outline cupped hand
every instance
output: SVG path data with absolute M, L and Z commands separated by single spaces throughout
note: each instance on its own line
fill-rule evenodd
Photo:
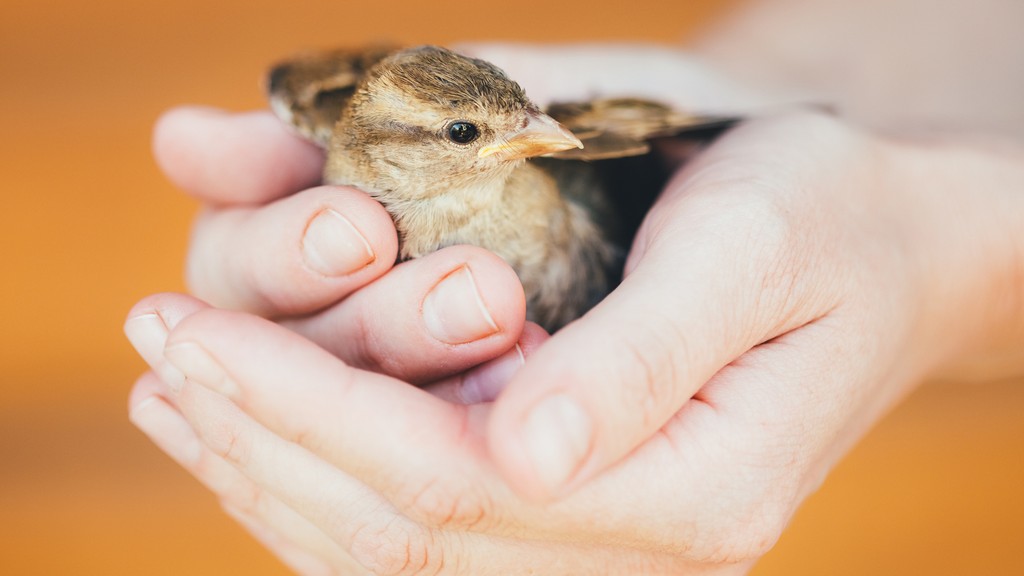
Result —
M 683 519 L 657 513 L 675 502 L 675 475 L 664 470 L 667 444 L 660 443 L 616 472 L 552 507 L 526 501 L 509 488 L 493 467 L 484 438 L 490 403 L 454 403 L 390 377 L 353 368 L 310 341 L 277 324 L 249 314 L 215 309 L 185 295 L 163 294 L 141 301 L 130 314 L 125 332 L 153 369 L 136 383 L 130 402 L 131 420 L 218 496 L 226 510 L 292 568 L 303 574 L 678 574 L 682 570 L 729 575 L 742 569 L 729 550 L 695 563 L 687 553 L 704 554 L 703 540 Z
M 818 114 L 794 114 L 747 123 L 727 135 L 676 175 L 646 219 L 631 251 L 624 283 L 590 313 L 536 348 L 514 377 L 496 402 L 466 406 L 446 401 L 387 376 L 358 369 L 380 367 L 360 353 L 343 355 L 317 330 L 293 331 L 242 313 L 209 309 L 199 302 L 171 294 L 144 302 L 132 313 L 125 330 L 155 371 L 141 380 L 132 397 L 133 420 L 212 489 L 253 532 L 301 572 L 503 574 L 740 573 L 772 544 L 797 506 L 857 438 L 920 380 L 1009 334 L 1024 335 L 1020 298 L 1021 213 L 1020 169 L 985 150 L 885 141 Z M 306 305 L 321 318 L 365 292 L 369 309 L 386 304 L 369 299 L 378 284 L 399 273 L 404 264 Z M 411 358 L 391 374 L 438 378 L 459 362 L 451 347 L 431 359 Z M 488 290 L 507 290 L 507 280 L 498 279 L 480 294 L 489 307 Z M 459 384 L 443 378 L 435 389 L 458 390 Z M 480 285 L 496 272 L 472 270 Z M 266 314 L 280 305 L 241 307 Z M 320 324 L 328 330 L 346 330 L 337 320 Z M 394 350 L 408 352 L 411 341 L 397 340 Z M 242 274 L 243 295 L 254 284 Z
M 993 264 L 1008 254 L 992 234 L 967 245 L 964 232 L 1004 223 L 1005 205 L 966 209 L 928 200 L 936 192 L 959 194 L 956 182 L 940 181 L 925 189 L 918 180 L 933 162 L 973 162 L 974 158 L 883 142 L 819 115 L 801 114 L 750 123 L 730 133 L 677 176 L 652 210 L 634 245 L 624 283 L 593 311 L 540 345 L 494 404 L 459 405 L 389 377 L 356 369 L 292 331 L 245 314 L 216 310 L 178 295 L 142 302 L 128 320 L 128 334 L 158 376 L 142 379 L 133 398 L 133 418 L 286 558 L 388 574 L 423 573 L 709 573 L 741 571 L 770 547 L 797 506 L 856 439 L 922 377 L 985 333 L 994 314 L 989 301 L 968 297 L 992 286 L 978 274 L 949 274 Z

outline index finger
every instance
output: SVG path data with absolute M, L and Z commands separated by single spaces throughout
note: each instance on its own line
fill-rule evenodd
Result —
M 262 204 L 320 183 L 325 156 L 319 148 L 294 134 L 268 111 L 233 113 L 208 107 L 186 106 L 172 109 L 161 115 L 154 128 L 153 151 L 157 163 L 171 181 L 199 200 L 218 205 Z

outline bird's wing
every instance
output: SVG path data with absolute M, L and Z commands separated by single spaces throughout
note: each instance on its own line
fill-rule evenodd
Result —
M 280 63 L 272 67 L 267 76 L 266 89 L 272 110 L 278 117 L 298 130 L 302 135 L 323 147 L 329 144 L 334 126 L 365 71 L 396 49 L 390 45 L 368 48 L 335 50 L 301 55 Z
M 586 160 L 595 160 L 639 155 L 647 153 L 650 148 L 648 140 L 652 138 L 689 134 L 700 136 L 705 132 L 717 132 L 736 124 L 740 119 L 736 117 L 695 115 L 680 111 L 655 101 L 633 98 L 610 98 L 580 102 L 551 104 L 546 112 L 573 132 L 584 144 L 584 149 L 572 149 L 550 155 L 556 158 Z

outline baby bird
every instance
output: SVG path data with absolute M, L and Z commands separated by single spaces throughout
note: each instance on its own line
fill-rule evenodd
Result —
M 270 106 L 280 117 L 327 150 L 324 183 L 355 186 L 378 200 L 392 216 L 400 238 L 399 260 L 416 258 L 453 244 L 474 244 L 501 256 L 519 275 L 527 300 L 527 318 L 553 332 L 584 313 L 611 290 L 621 268 L 624 249 L 614 241 L 615 222 L 601 178 L 591 165 L 577 160 L 545 160 L 538 157 L 575 152 L 578 158 L 612 157 L 646 153 L 645 137 L 678 131 L 680 127 L 708 124 L 655 103 L 633 100 L 602 101 L 557 107 L 563 117 L 576 120 L 595 152 L 588 157 L 580 138 L 529 100 L 522 88 L 491 63 L 432 46 L 395 51 L 387 48 L 322 54 L 288 61 L 271 70 L 269 81 Z M 631 127 L 618 132 L 601 123 L 610 121 Z

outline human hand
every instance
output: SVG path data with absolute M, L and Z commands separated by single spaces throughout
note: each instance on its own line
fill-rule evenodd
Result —
M 489 413 L 487 406 L 466 408 L 471 457 L 481 458 L 487 444 L 497 466 L 521 492 L 539 499 L 562 495 L 539 532 L 551 545 L 518 550 L 545 563 L 554 549 L 566 563 L 545 565 L 544 573 L 579 573 L 588 560 L 558 547 L 567 534 L 601 550 L 599 574 L 622 562 L 638 562 L 633 548 L 663 552 L 642 556 L 649 571 L 714 569 L 757 556 L 769 547 L 797 504 L 818 483 L 829 467 L 888 406 L 948 358 L 960 359 L 1004 336 L 1020 333 L 1020 276 L 1011 230 L 1019 229 L 1020 197 L 1002 194 L 1020 175 L 986 154 L 948 147 L 925 148 L 880 141 L 827 118 L 798 116 L 747 125 L 729 136 L 676 178 L 648 219 L 634 248 L 627 280 L 604 304 L 541 348 Z M 470 563 L 484 541 L 433 518 L 430 510 L 457 502 L 463 486 L 450 468 L 427 474 L 435 501 L 411 503 L 383 480 L 359 476 L 414 523 L 381 535 L 382 542 L 437 538 L 426 550 Z M 520 432 L 538 398 L 552 393 L 582 407 L 592 429 L 566 455 L 582 443 L 587 461 L 572 467 L 551 449 L 559 433 L 531 438 L 573 477 L 561 479 L 530 463 Z M 298 502 L 253 514 L 263 526 L 317 556 L 351 561 L 351 541 L 306 519 Z M 483 523 L 526 525 L 530 505 L 510 495 L 492 477 L 458 504 L 470 511 L 483 503 L 491 513 Z M 248 434 L 254 425 L 216 408 L 217 399 L 198 392 L 189 408 L 201 437 L 216 445 L 207 427 L 221 425 Z M 274 405 L 269 416 L 239 399 L 243 409 L 261 421 L 305 413 L 289 405 Z M 169 449 L 186 445 L 190 431 L 179 419 L 176 437 L 153 435 Z M 136 420 L 145 428 L 140 399 L 154 395 L 155 379 L 147 378 L 136 392 Z M 268 481 L 243 466 L 236 478 L 266 495 Z M 490 470 L 490 465 L 439 452 L 457 470 Z M 591 516 L 550 516 L 582 498 Z M 197 320 L 196 334 L 210 339 L 223 329 Z M 262 385 L 240 377 L 218 356 L 244 392 Z M 294 392 L 308 404 L 323 403 L 316 393 Z M 471 540 L 476 544 L 453 552 L 446 544 Z M 401 476 L 412 492 L 424 477 Z M 400 552 L 381 555 L 385 562 L 400 562 Z M 987 192 L 982 199 L 965 193 L 974 187 Z M 160 345 L 150 355 L 160 366 Z M 321 457 L 348 459 L 347 453 Z
M 130 402 L 131 420 L 218 496 L 226 510 L 293 569 L 304 574 L 618 574 L 622 573 L 675 574 L 683 567 L 700 567 L 670 552 L 653 551 L 636 543 L 647 537 L 650 510 L 659 496 L 636 488 L 637 476 L 649 476 L 652 462 L 641 462 L 630 472 L 551 507 L 525 501 L 510 491 L 491 466 L 482 437 L 490 403 L 467 405 L 447 402 L 423 390 L 385 376 L 352 368 L 294 332 L 255 316 L 214 309 L 185 295 L 163 294 L 145 299 L 130 313 L 125 332 L 153 369 L 135 385 Z M 740 566 L 724 566 L 706 573 L 735 574 Z M 621 542 L 599 534 L 610 531 L 628 536 Z M 683 539 L 672 546 L 685 549 L 690 544 Z
M 726 137 L 677 177 L 652 211 L 633 249 L 626 281 L 606 302 L 540 347 L 494 405 L 452 405 L 391 379 L 350 368 L 298 336 L 247 316 L 214 310 L 181 298 L 146 302 L 132 316 L 156 309 L 172 333 L 146 342 L 130 327 L 135 344 L 171 387 L 168 391 L 151 376 L 142 380 L 133 397 L 133 419 L 204 481 L 258 533 L 268 533 L 280 555 L 383 573 L 404 573 L 410 562 L 457 573 L 514 573 L 532 568 L 545 573 L 690 573 L 740 571 L 771 546 L 795 508 L 861 433 L 925 375 L 991 331 L 1004 301 L 972 297 L 1000 286 L 987 271 L 1012 260 L 998 235 L 970 238 L 968 232 L 1005 226 L 1010 206 L 996 195 L 983 205 L 929 202 L 936 189 L 912 185 L 935 159 L 977 169 L 978 157 L 884 143 L 822 116 L 802 115 L 752 123 Z M 196 345 L 217 360 L 217 374 L 184 354 Z M 561 409 L 560 429 L 538 433 L 536 424 Z M 504 479 L 532 498 L 560 498 L 543 507 L 507 489 Z M 533 417 L 522 415 L 546 397 L 556 398 Z M 959 200 L 959 181 L 942 179 L 950 195 Z M 571 475 L 558 479 L 542 466 L 553 464 Z M 539 467 L 529 458 L 539 446 Z M 557 452 L 560 433 L 568 450 Z

